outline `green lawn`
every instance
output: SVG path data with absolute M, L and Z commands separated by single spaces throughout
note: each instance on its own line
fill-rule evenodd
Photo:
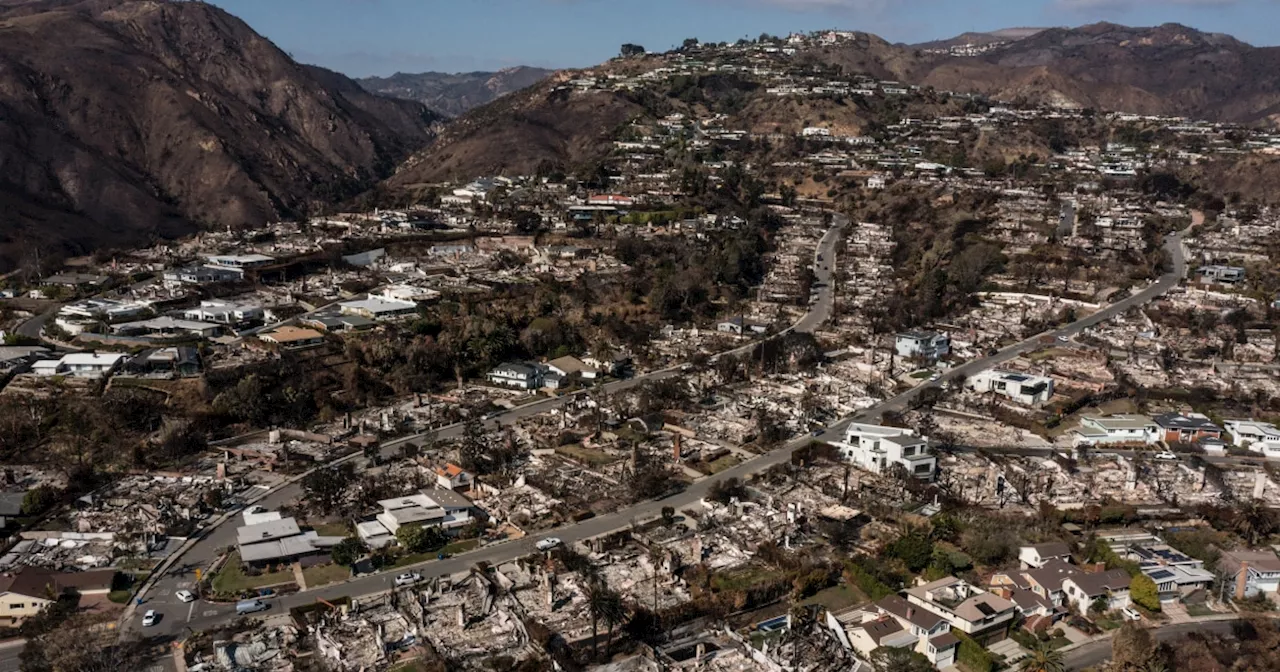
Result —
M 351 536 L 352 531 L 349 525 L 343 522 L 336 522 L 334 523 L 322 523 L 310 526 L 321 536 L 327 536 L 346 537 Z
M 1105 631 L 1108 631 L 1117 629 L 1123 624 L 1118 620 L 1114 620 L 1100 617 L 1094 620 L 1095 625 Z
M 335 563 L 326 565 L 310 567 L 302 571 L 308 589 L 340 582 L 350 577 L 351 573 L 349 568 Z
M 720 572 L 713 575 L 711 581 L 713 589 L 720 592 L 736 590 L 744 590 L 774 578 L 779 573 L 775 570 L 763 567 L 747 567 L 727 572 Z
M 115 590 L 108 593 L 108 598 L 111 602 L 119 604 L 128 604 L 132 596 L 132 592 L 129 590 Z
M 856 587 L 844 584 L 840 584 L 822 590 L 801 602 L 802 605 L 820 605 L 830 612 L 838 612 L 846 608 L 866 602 L 868 598 Z
M 1203 604 L 1190 604 L 1186 606 L 1186 610 L 1189 616 L 1196 617 L 1201 617 L 1215 614 L 1216 612 Z
M 715 474 L 740 464 L 742 460 L 738 455 L 732 454 L 723 456 L 706 465 L 707 471 L 711 474 Z
M 618 461 L 620 458 L 608 454 L 599 450 L 585 448 L 584 446 L 576 444 L 557 447 L 556 452 L 575 459 L 592 467 L 598 467 Z
M 295 578 L 293 572 L 288 569 L 278 572 L 265 573 L 255 576 L 250 576 L 244 572 L 238 554 L 233 553 L 224 566 L 212 580 L 212 587 L 215 592 L 223 594 L 237 594 L 243 591 L 278 584 L 293 582 Z
M 401 556 L 392 564 L 392 568 L 397 568 L 412 565 L 437 559 L 440 551 L 430 551 L 421 553 L 408 554 Z M 442 549 L 446 554 L 452 556 L 473 550 L 481 544 L 479 539 L 468 539 L 454 542 L 447 545 Z
M 926 369 L 914 372 L 909 375 L 910 378 L 918 380 L 923 380 L 933 375 L 933 371 Z

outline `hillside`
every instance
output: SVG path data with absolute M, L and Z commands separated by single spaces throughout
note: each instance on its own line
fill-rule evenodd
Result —
M 397 73 L 389 77 L 369 77 L 356 80 L 360 85 L 372 93 L 420 102 L 437 112 L 451 116 L 457 116 L 504 95 L 532 86 L 551 74 L 553 70 L 521 66 L 494 72 L 444 73 L 430 72 L 415 74 Z
M 342 75 L 298 64 L 240 20 L 209 4 L 150 0 L 2 0 L 0 14 L 0 268 L 8 268 L 35 255 L 77 254 L 105 246 L 125 246 L 191 231 L 201 225 L 252 226 L 304 209 L 312 199 L 334 200 L 355 194 L 392 172 L 398 162 L 430 141 L 438 117 L 419 104 L 373 96 Z
M 557 77 L 475 109 L 450 123 L 434 144 L 405 163 L 388 183 L 394 187 L 451 180 L 464 180 L 483 175 L 506 174 L 532 174 L 542 168 L 570 169 L 597 160 L 609 151 L 618 129 L 630 120 L 646 113 L 644 106 L 625 94 L 611 91 L 578 91 L 559 89 Z
M 979 92 L 1003 99 L 1023 99 L 1071 106 L 1149 114 L 1170 114 L 1220 121 L 1247 123 L 1275 121 L 1280 110 L 1280 48 L 1256 48 L 1225 35 L 1205 33 L 1173 23 L 1151 28 L 1135 28 L 1103 23 L 1072 29 L 1052 28 L 973 57 L 943 58 L 912 74 L 916 83 L 954 90 Z

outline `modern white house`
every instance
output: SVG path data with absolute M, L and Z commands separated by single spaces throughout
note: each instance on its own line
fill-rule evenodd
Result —
M 121 353 L 98 353 L 87 352 L 67 354 L 53 364 L 48 360 L 37 362 L 33 367 L 33 371 L 39 375 L 63 375 L 84 378 L 99 378 L 114 372 L 129 355 Z
M 950 339 L 949 335 L 928 331 L 910 331 L 897 334 L 895 340 L 895 351 L 899 357 L 909 358 L 916 357 L 930 361 L 934 361 L 950 353 Z
M 1280 430 L 1274 424 L 1250 420 L 1228 420 L 1223 423 L 1229 439 L 1234 445 L 1261 453 L 1270 458 L 1280 458 Z
M 852 422 L 846 430 L 844 441 L 836 444 L 842 457 L 860 468 L 878 474 L 883 473 L 893 464 L 902 465 L 908 474 L 921 479 L 932 480 L 936 473 L 936 457 L 931 453 L 927 438 L 916 435 L 913 430 Z
M 360 523 L 357 527 L 357 532 L 361 538 L 371 545 L 389 540 L 403 527 L 409 526 L 424 527 L 439 527 L 447 532 L 470 524 L 474 519 L 473 515 L 474 505 L 469 499 L 451 490 L 437 488 L 395 498 L 379 501 L 382 511 L 376 514 L 373 520 Z
M 1084 416 L 1074 432 L 1074 445 L 1134 444 L 1147 445 L 1157 443 L 1162 435 L 1160 428 L 1150 417 L 1133 414 L 1120 414 L 1108 416 Z
M 538 368 L 529 364 L 514 362 L 506 362 L 496 367 L 487 374 L 489 381 L 495 384 L 526 390 L 533 390 L 542 386 L 542 376 Z
M 247 304 L 241 304 L 219 300 L 207 300 L 201 302 L 199 307 L 188 309 L 183 312 L 183 318 L 188 320 L 229 325 L 241 324 L 252 321 L 260 321 L 265 318 L 265 310 L 259 306 Z
M 994 370 L 987 370 L 974 375 L 966 382 L 966 386 L 974 392 L 999 394 L 1016 403 L 1029 406 L 1039 405 L 1048 402 L 1054 394 L 1054 382 L 1049 377 Z
M 417 304 L 409 301 L 391 300 L 370 296 L 364 299 L 349 301 L 339 304 L 341 313 L 345 315 L 354 315 L 380 321 L 400 318 L 417 314 Z
M 271 265 L 276 261 L 273 257 L 259 254 L 237 254 L 233 255 L 213 255 L 206 258 L 207 265 L 217 268 L 231 269 L 242 273 L 246 270 Z
M 768 329 L 768 325 L 738 316 L 717 323 L 717 331 L 724 333 L 728 333 L 739 335 L 750 333 L 759 335 L 767 333 Z

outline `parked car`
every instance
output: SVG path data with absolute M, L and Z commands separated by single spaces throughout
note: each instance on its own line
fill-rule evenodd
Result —
M 236 613 L 239 615 L 254 613 L 268 609 L 270 605 L 262 600 L 258 599 L 249 599 L 240 601 L 236 605 Z
M 196 599 L 193 593 L 189 591 L 185 590 L 180 590 L 175 593 L 175 595 L 180 601 L 184 603 L 188 603 L 192 602 Z
M 396 576 L 394 582 L 397 587 L 401 587 L 415 584 L 421 581 L 422 577 L 419 573 L 413 572 L 407 572 Z
M 558 538 L 554 537 L 549 537 L 537 542 L 536 547 L 539 551 L 548 551 L 561 545 L 562 541 Z
M 1143 620 L 1141 616 L 1137 611 L 1130 607 L 1126 607 L 1121 611 L 1126 619 L 1134 621 L 1138 621 Z
M 148 610 L 144 615 L 142 622 L 143 627 L 150 627 L 156 625 L 160 619 L 160 615 L 154 610 Z
M 1177 460 L 1178 458 L 1176 454 L 1172 452 L 1168 451 L 1163 451 L 1155 454 L 1155 459 L 1162 460 Z

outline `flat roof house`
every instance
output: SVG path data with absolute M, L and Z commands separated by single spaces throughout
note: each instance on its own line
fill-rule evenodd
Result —
M 932 455 L 926 438 L 918 436 L 911 430 L 858 423 L 852 423 L 848 426 L 843 442 L 835 444 L 844 459 L 867 471 L 879 474 L 884 473 L 893 464 L 901 465 L 912 477 L 932 480 L 936 473 L 936 456 Z
M 1162 436 L 1158 425 L 1151 419 L 1145 416 L 1133 414 L 1119 414 L 1110 416 L 1084 416 L 1079 425 L 1074 431 L 1074 445 L 1134 444 L 1145 445 L 1156 443 Z
M 270 331 L 259 334 L 259 338 L 264 341 L 276 344 L 287 349 L 298 349 L 310 347 L 324 343 L 324 337 L 321 333 L 311 329 L 285 325 Z
M 1226 420 L 1224 424 L 1227 435 L 1232 443 L 1243 448 L 1262 453 L 1267 457 L 1280 458 L 1280 430 L 1274 424 L 1250 420 Z
M 377 321 L 386 321 L 417 314 L 417 304 L 409 301 L 391 300 L 370 296 L 364 299 L 339 303 L 341 312 L 346 315 L 354 315 Z
M 966 386 L 977 393 L 991 393 L 1003 396 L 1017 403 L 1030 406 L 1046 403 L 1052 398 L 1054 391 L 1054 384 L 1051 378 L 1026 374 L 989 370 L 976 374 L 966 382 Z
M 66 375 L 83 378 L 99 378 L 110 374 L 129 356 L 121 353 L 97 353 L 87 352 L 67 354 L 58 361 L 56 373 Z
M 342 541 L 342 537 L 332 536 L 321 536 L 315 531 L 302 532 L 294 518 L 282 518 L 244 526 L 237 529 L 237 541 L 240 558 L 243 563 L 258 566 L 292 561 L 305 556 L 321 554 Z

